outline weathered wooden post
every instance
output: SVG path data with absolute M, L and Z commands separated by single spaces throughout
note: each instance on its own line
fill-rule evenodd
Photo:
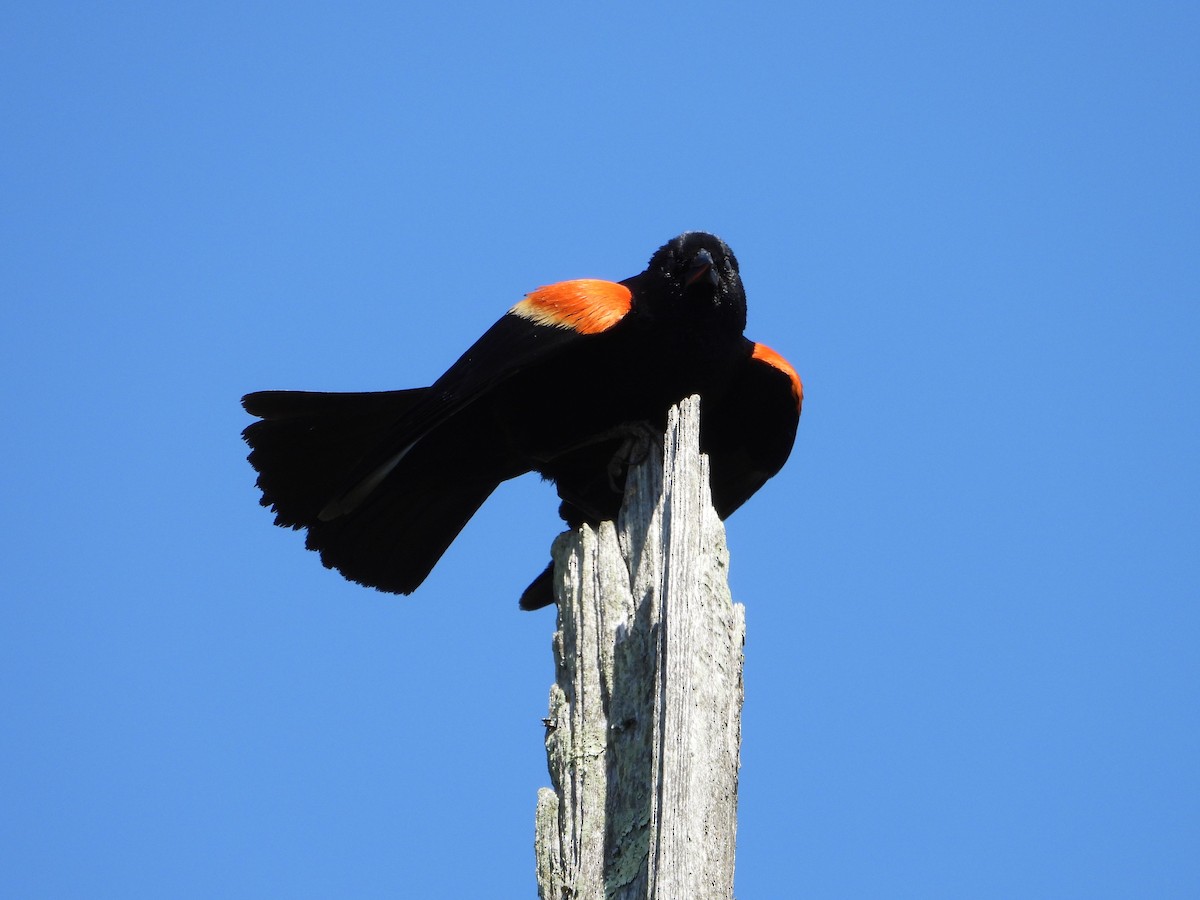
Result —
M 711 505 L 707 459 L 699 453 L 699 399 L 692 396 L 670 412 L 663 460 L 655 454 L 631 470 L 620 520 L 561 536 L 555 546 L 558 629 L 554 637 L 557 678 L 551 689 L 546 745 L 553 788 L 539 791 L 536 818 L 537 879 L 542 900 L 635 900 L 730 900 L 733 888 L 745 608 L 732 603 L 727 581 L 728 557 L 723 526 Z

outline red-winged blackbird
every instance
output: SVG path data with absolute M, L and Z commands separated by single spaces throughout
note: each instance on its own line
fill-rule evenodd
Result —
M 533 470 L 555 481 L 562 504 L 560 512 L 570 526 L 614 518 L 623 499 L 613 464 L 634 434 L 664 430 L 667 408 L 693 393 L 701 396 L 701 446 L 709 456 L 713 503 L 725 519 L 784 465 L 793 444 L 802 402 L 802 384 L 792 367 L 774 351 L 743 336 L 747 306 L 736 259 L 726 243 L 707 233 L 689 231 L 657 250 L 645 271 L 621 282 L 587 279 L 562 282 L 537 289 L 511 309 L 429 388 L 367 393 L 260 391 L 242 398 L 246 411 L 262 419 L 244 429 L 264 506 L 274 509 L 276 525 L 308 529 L 306 547 L 319 551 L 323 564 L 362 584 L 405 595 L 416 589 L 478 508 L 501 482 Z M 553 602 L 549 567 L 526 590 L 519 605 L 530 610 Z

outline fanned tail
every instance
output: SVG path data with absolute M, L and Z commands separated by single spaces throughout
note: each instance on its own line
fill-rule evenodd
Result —
M 252 449 L 248 458 L 259 474 L 257 484 L 262 492 L 261 504 L 274 510 L 276 525 L 308 529 L 306 547 L 319 552 L 323 563 L 358 583 L 396 593 L 409 593 L 417 588 L 466 523 L 501 481 L 515 473 L 505 459 L 479 459 L 478 448 L 487 446 L 470 415 L 455 416 L 424 432 L 407 430 L 407 421 L 429 421 L 425 415 L 410 415 L 428 395 L 429 388 L 387 392 L 351 393 L 268 391 L 246 395 L 242 406 L 261 419 L 244 429 L 243 436 Z M 406 449 L 403 465 L 385 465 L 376 483 L 352 504 L 338 504 L 360 481 L 363 472 Z
M 241 402 L 246 411 L 262 419 L 245 428 L 242 435 L 251 448 L 249 461 L 259 473 L 257 485 L 263 493 L 261 503 L 275 511 L 277 525 L 295 528 L 306 527 L 316 521 L 322 508 L 344 488 L 354 469 L 375 452 L 405 414 L 424 398 L 427 388 L 398 391 L 355 393 L 333 393 L 294 391 L 265 391 L 247 394 Z

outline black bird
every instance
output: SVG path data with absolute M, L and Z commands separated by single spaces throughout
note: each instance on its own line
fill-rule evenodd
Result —
M 693 393 L 701 396 L 701 447 L 709 455 L 713 504 L 722 519 L 731 514 L 780 469 L 791 452 L 804 392 L 795 370 L 777 353 L 744 337 L 747 304 L 735 256 L 722 240 L 704 232 L 687 232 L 658 249 L 644 272 L 620 282 L 586 279 L 551 284 L 526 295 L 430 387 L 371 393 L 260 391 L 243 397 L 244 409 L 261 419 L 244 430 L 264 505 L 276 512 L 276 525 L 308 529 L 306 546 L 352 581 L 404 595 L 417 588 L 473 514 L 501 482 L 533 470 L 555 482 L 562 502 L 560 513 L 570 526 L 615 518 L 623 495 L 618 463 L 636 437 L 664 429 L 668 407 Z M 530 610 L 553 602 L 549 567 L 523 593 L 520 605 Z

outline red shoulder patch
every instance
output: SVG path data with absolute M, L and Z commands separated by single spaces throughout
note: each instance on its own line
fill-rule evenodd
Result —
M 793 394 L 798 410 L 802 408 L 803 396 L 803 386 L 800 378 L 792 366 L 780 355 L 769 347 L 755 342 L 751 357 L 773 367 L 787 375 L 791 381 Z
M 608 330 L 623 318 L 631 308 L 632 294 L 628 288 L 616 282 L 594 279 L 578 279 L 545 286 L 530 293 L 510 310 L 510 314 L 544 325 L 570 329 L 583 334 L 594 334 Z

